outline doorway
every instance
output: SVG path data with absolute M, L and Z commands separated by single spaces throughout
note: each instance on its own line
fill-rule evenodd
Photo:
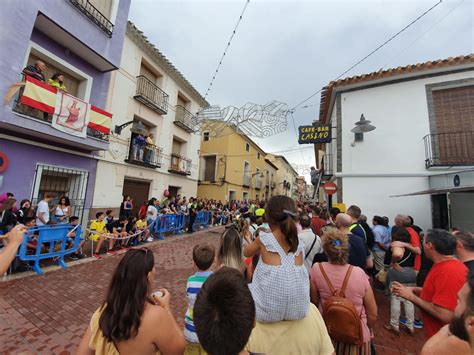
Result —
M 168 189 L 169 193 L 169 197 L 168 197 L 171 201 L 171 199 L 176 197 L 179 193 L 179 191 L 181 187 L 173 186 L 169 186 Z
M 432 207 L 432 218 L 433 228 L 443 229 L 450 230 L 448 202 L 447 194 L 437 194 L 431 195 Z
M 149 196 L 150 186 L 150 182 L 136 180 L 126 179 L 124 181 L 122 196 L 130 196 L 133 200 L 133 207 L 132 211 L 133 215 L 137 214 L 141 205 L 142 205 L 144 201 L 148 202 Z

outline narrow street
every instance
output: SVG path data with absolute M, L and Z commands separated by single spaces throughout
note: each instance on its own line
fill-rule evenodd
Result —
M 51 271 L 42 276 L 34 275 L 0 283 L 0 354 L 74 354 L 92 314 L 104 299 L 110 277 L 121 256 L 110 256 L 102 259 L 75 265 L 66 270 L 62 269 Z M 185 285 L 187 277 L 193 273 L 192 258 L 192 248 L 197 243 L 207 241 L 218 247 L 219 236 L 222 228 L 216 228 L 190 235 L 169 237 L 163 242 L 153 243 L 149 248 L 154 251 L 156 270 L 153 288 L 167 287 L 172 296 L 171 307 L 176 318 L 182 327 L 186 306 Z M 389 312 L 389 301 L 383 294 L 377 292 L 376 296 L 379 309 L 379 319 L 375 332 L 377 354 L 413 354 L 419 352 L 424 341 L 423 330 L 417 330 L 415 338 L 404 334 L 397 337 L 383 329 L 384 322 L 388 322 Z

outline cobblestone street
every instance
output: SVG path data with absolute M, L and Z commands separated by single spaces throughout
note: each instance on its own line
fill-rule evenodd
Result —
M 104 298 L 111 274 L 121 257 L 113 256 L 72 266 L 68 269 L 48 272 L 42 276 L 34 275 L 0 283 L 0 354 L 32 354 L 36 353 L 49 354 L 70 354 L 74 353 L 93 312 L 100 304 Z M 171 308 L 181 327 L 186 306 L 185 291 L 185 281 L 193 272 L 191 249 L 198 242 L 207 241 L 217 246 L 221 228 L 208 230 L 188 236 L 176 236 L 149 246 L 155 254 L 156 273 L 154 283 L 154 289 L 165 287 L 171 292 L 172 298 Z M 384 322 L 388 322 L 389 312 L 389 302 L 381 293 L 376 294 L 379 310 L 379 319 L 375 334 L 375 342 L 378 354 L 406 354 L 419 352 L 424 340 L 423 331 L 417 330 L 415 338 L 404 334 L 397 337 L 383 329 Z

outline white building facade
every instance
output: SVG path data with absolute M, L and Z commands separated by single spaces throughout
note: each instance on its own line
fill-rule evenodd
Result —
M 454 186 L 450 179 L 459 172 L 471 170 L 474 164 L 474 57 L 470 55 L 384 71 L 332 82 L 324 90 L 321 97 L 320 122 L 332 124 L 333 143 L 316 146 L 317 157 L 320 149 L 324 151 L 324 166 L 330 167 L 324 177 L 337 183 L 338 190 L 332 202 L 358 205 L 370 220 L 375 215 L 388 216 L 392 223 L 395 215 L 400 213 L 411 215 L 422 228 L 464 226 L 465 216 L 458 215 L 442 216 L 445 202 L 449 207 L 450 199 L 469 201 L 460 209 L 465 211 L 474 209 L 474 186 Z M 377 129 L 363 134 L 363 141 L 355 141 L 355 135 L 351 131 L 362 114 Z M 447 184 L 443 192 L 434 182 L 434 176 L 445 175 Z M 470 198 L 458 194 L 470 193 Z
M 164 190 L 168 190 L 171 196 L 195 197 L 197 193 L 200 136 L 194 133 L 196 123 L 194 114 L 209 104 L 205 100 L 172 64 L 147 39 L 130 21 L 127 27 L 120 69 L 113 74 L 109 90 L 109 107 L 114 116 L 114 127 L 120 126 L 114 135 L 110 137 L 110 146 L 108 150 L 100 154 L 92 209 L 92 216 L 95 211 L 109 209 L 118 210 L 124 196 L 130 196 L 134 201 L 135 210 L 146 200 L 152 197 L 163 199 Z M 149 145 L 141 146 L 136 144 L 142 138 L 136 139 L 139 134 L 145 139 L 151 133 L 154 146 Z

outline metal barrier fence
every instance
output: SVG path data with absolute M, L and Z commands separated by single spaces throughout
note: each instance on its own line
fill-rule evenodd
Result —
M 177 214 L 179 215 L 164 215 L 158 216 L 155 224 L 154 233 L 160 238 L 164 238 L 164 233 L 173 234 L 182 234 L 185 228 L 189 222 L 189 216 L 185 215 Z M 197 214 L 193 224 L 193 231 L 198 230 L 201 226 L 206 229 L 211 222 L 212 214 L 210 211 L 199 211 Z
M 79 225 L 75 226 L 67 224 L 58 224 L 54 225 L 46 225 L 29 228 L 20 247 L 18 256 L 21 261 L 34 261 L 33 270 L 35 271 L 40 275 L 44 274 L 39 264 L 40 260 L 54 258 L 58 258 L 58 262 L 61 267 L 68 268 L 64 260 L 65 255 L 71 254 L 77 250 L 79 246 L 81 234 L 81 228 Z M 36 238 L 36 250 L 34 254 L 27 254 L 27 244 L 31 242 L 34 235 Z M 73 242 L 72 246 L 67 246 Z

